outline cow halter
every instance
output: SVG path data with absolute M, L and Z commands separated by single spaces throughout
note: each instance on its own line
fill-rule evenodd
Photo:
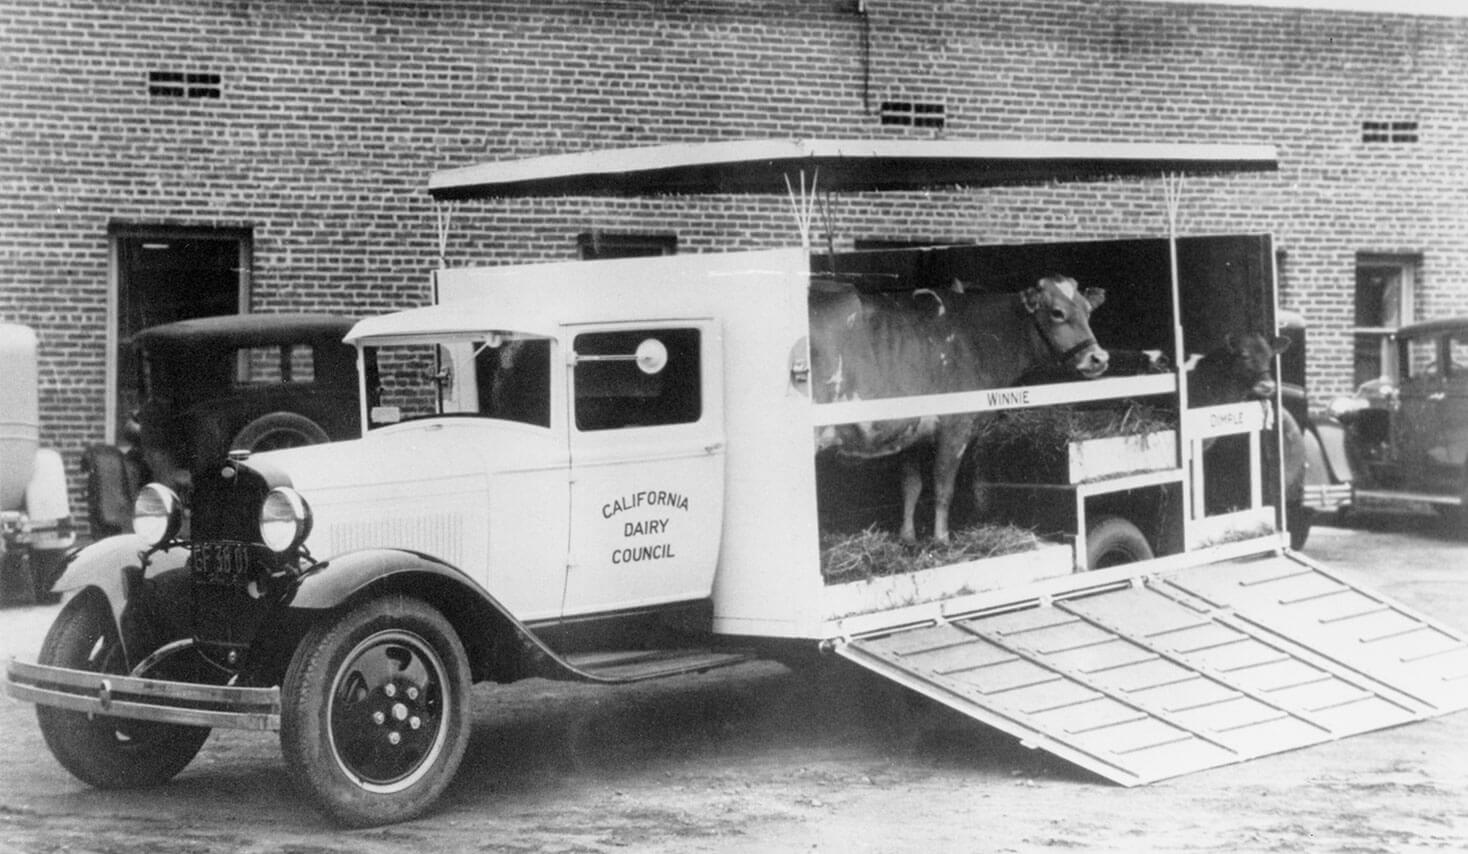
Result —
M 1038 336 L 1049 351 L 1056 364 L 1061 365 L 1068 365 L 1076 356 L 1090 348 L 1098 346 L 1096 340 L 1092 337 L 1087 337 L 1064 351 L 1060 350 L 1047 334 L 1037 313 L 1031 313 L 1032 322 Z

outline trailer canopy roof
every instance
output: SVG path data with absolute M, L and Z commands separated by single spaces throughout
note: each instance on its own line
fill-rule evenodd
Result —
M 690 194 L 785 194 L 793 186 L 799 188 L 802 172 L 822 190 L 845 192 L 921 190 L 1095 180 L 1168 174 L 1206 174 L 1277 169 L 1277 156 L 1273 145 L 1010 141 L 915 140 L 808 140 L 770 139 L 683 144 L 554 155 L 444 170 L 431 175 L 428 191 L 438 200 L 556 196 L 624 196 Z

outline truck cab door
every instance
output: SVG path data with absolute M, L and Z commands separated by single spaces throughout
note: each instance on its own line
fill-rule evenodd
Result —
M 570 543 L 563 616 L 584 616 L 703 599 L 710 596 L 719 552 L 723 513 L 725 441 L 723 410 L 721 337 L 715 320 L 569 327 L 569 438 L 572 469 Z

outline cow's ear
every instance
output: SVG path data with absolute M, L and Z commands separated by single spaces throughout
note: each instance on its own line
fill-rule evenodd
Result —
M 1039 285 L 1033 285 L 1020 292 L 1020 295 L 1023 306 L 1028 313 L 1034 314 L 1039 311 L 1042 305 L 1043 297 L 1043 291 Z
M 1083 292 L 1083 295 L 1093 311 L 1104 303 L 1106 296 L 1105 289 L 1097 287 L 1087 287 Z
M 1285 336 L 1276 335 L 1272 341 L 1272 349 L 1275 354 L 1280 354 L 1286 352 L 1291 346 L 1291 339 Z

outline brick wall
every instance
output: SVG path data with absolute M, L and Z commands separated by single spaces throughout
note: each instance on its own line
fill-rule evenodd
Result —
M 492 159 L 603 147 L 765 136 L 932 136 L 935 131 L 882 127 L 874 113 L 884 100 L 941 102 L 951 137 L 1275 143 L 1282 159 L 1279 174 L 1188 182 L 1183 223 L 1187 232 L 1273 231 L 1285 255 L 1283 303 L 1311 321 L 1310 382 L 1318 399 L 1348 388 L 1356 252 L 1420 254 L 1418 317 L 1468 312 L 1468 20 L 1355 13 L 1069 0 L 947 3 L 875 0 L 864 19 L 853 0 L 661 2 L 349 2 L 345 0 L 109 3 L 6 1 L 0 19 L 0 317 L 34 325 L 42 340 L 43 440 L 63 450 L 73 471 L 81 448 L 103 438 L 110 224 L 162 224 L 253 229 L 252 310 L 322 309 L 366 313 L 423 303 L 437 251 L 433 209 L 423 189 L 430 170 Z M 450 255 L 457 263 L 572 257 L 575 233 L 591 229 L 677 232 L 682 252 L 789 244 L 793 233 L 784 199 L 488 203 L 456 212 Z M 844 237 L 1028 240 L 1163 234 L 1166 226 L 1158 187 L 1126 184 L 1054 192 L 1041 188 L 842 202 L 835 221 Z M 221 98 L 150 99 L 146 79 L 154 70 L 217 73 Z M 1363 120 L 1418 121 L 1420 142 L 1399 146 L 1362 144 Z

